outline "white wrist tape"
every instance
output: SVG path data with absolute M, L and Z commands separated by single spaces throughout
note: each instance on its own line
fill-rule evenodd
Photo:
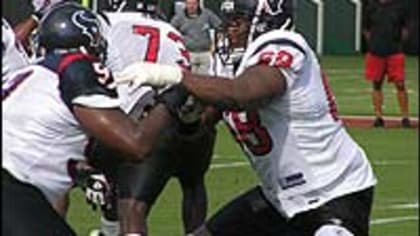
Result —
M 155 77 L 156 82 L 161 83 L 163 84 L 156 84 L 159 85 L 168 85 L 180 83 L 182 79 L 183 75 L 182 70 L 181 68 L 177 66 L 165 65 L 152 64 L 156 78 Z
M 167 65 L 163 65 L 147 62 L 137 62 L 127 66 L 121 73 L 116 73 L 114 78 L 116 84 L 129 83 L 131 84 L 131 90 L 139 86 L 144 85 L 160 86 L 177 84 L 181 82 L 183 76 L 182 69 L 177 66 Z

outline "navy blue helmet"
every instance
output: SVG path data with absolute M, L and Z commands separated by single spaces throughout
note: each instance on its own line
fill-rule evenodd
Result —
M 66 2 L 68 3 L 60 4 L 53 8 L 41 19 L 38 32 L 40 46 L 46 49 L 47 52 L 53 50 L 85 50 L 89 53 L 104 59 L 106 55 L 107 45 L 106 41 L 103 36 L 101 26 L 96 14 L 77 3 L 71 2 Z

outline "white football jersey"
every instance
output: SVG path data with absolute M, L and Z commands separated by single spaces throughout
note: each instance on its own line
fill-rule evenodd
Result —
M 109 60 L 107 64 L 110 69 L 115 72 L 137 61 L 142 61 L 155 62 L 160 64 L 177 65 L 187 68 L 190 66 L 189 55 L 185 47 L 180 33 L 173 27 L 164 21 L 148 18 L 141 13 L 129 12 L 121 12 L 117 13 L 105 13 L 111 23 L 110 27 L 106 27 L 105 32 L 106 37 L 109 42 L 110 52 Z M 152 91 L 152 88 L 148 86 L 143 86 L 133 93 L 129 91 L 129 87 L 125 85 L 118 86 L 118 91 L 123 103 L 122 107 L 126 112 L 130 111 L 139 98 L 148 92 Z
M 44 66 L 36 65 L 31 65 L 11 73 L 7 82 L 2 84 L 2 167 L 7 170 L 15 177 L 21 181 L 29 183 L 39 188 L 51 203 L 55 203 L 72 187 L 73 183 L 67 171 L 67 164 L 70 159 L 80 160 L 84 159 L 84 151 L 88 138 L 86 134 L 72 113 L 70 104 L 79 104 L 87 107 L 102 108 L 117 108 L 120 104 L 115 91 L 115 96 L 109 96 L 105 89 L 96 82 L 86 81 L 98 79 L 86 63 L 83 68 L 79 64 L 73 68 L 66 69 L 65 74 L 59 78 L 57 73 Z M 68 76 L 71 72 L 74 76 Z
M 376 181 L 372 168 L 363 150 L 349 135 L 338 117 L 334 97 L 322 72 L 316 55 L 301 35 L 296 32 L 276 30 L 262 35 L 249 45 L 244 55 L 236 75 L 240 75 L 248 67 L 262 63 L 278 68 L 286 78 L 287 84 L 287 89 L 284 95 L 275 97 L 266 105 L 253 112 L 239 112 L 233 111 L 225 112 L 224 118 L 233 131 L 259 177 L 264 193 L 274 206 L 286 217 L 291 217 L 300 212 L 315 208 L 334 198 L 367 188 L 374 185 Z
M 7 74 L 11 72 L 21 68 L 29 64 L 29 60 L 27 55 L 21 44 L 16 40 L 15 34 L 13 30 L 7 21 L 2 17 L 2 82 L 4 82 Z

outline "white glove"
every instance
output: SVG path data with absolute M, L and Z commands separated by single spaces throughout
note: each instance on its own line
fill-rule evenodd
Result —
M 121 72 L 114 74 L 114 80 L 116 84 L 130 83 L 130 90 L 136 90 L 139 86 L 146 85 L 158 86 L 171 85 L 176 84 L 181 82 L 183 75 L 182 70 L 179 66 L 163 65 L 147 62 L 135 62 L 122 70 Z
M 104 175 L 102 174 L 94 174 L 90 175 L 87 181 L 87 185 L 85 191 L 85 197 L 87 202 L 91 205 L 94 210 L 98 206 L 107 208 L 110 203 L 108 202 L 110 191 L 110 187 Z

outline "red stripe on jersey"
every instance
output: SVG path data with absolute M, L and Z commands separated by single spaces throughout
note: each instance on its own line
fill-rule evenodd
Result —
M 75 61 L 82 59 L 86 59 L 91 61 L 95 61 L 99 60 L 95 57 L 91 55 L 84 54 L 79 52 L 80 53 L 76 53 L 68 54 L 64 55 L 62 59 L 60 61 L 58 68 L 58 74 L 61 74 L 68 66 L 69 65 Z

